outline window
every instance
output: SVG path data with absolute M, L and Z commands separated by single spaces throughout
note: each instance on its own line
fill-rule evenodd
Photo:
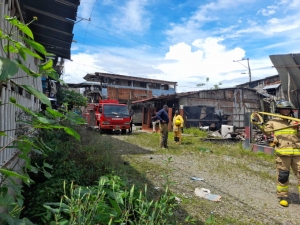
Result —
M 117 105 L 106 105 L 102 106 L 104 107 L 104 114 L 107 115 L 113 114 L 114 115 L 129 115 L 128 109 L 127 106 Z
M 140 87 L 146 88 L 146 82 L 140 82 Z

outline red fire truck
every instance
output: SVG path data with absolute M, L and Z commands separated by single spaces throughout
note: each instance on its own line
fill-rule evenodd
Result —
M 121 104 L 116 100 L 112 100 L 108 99 L 106 100 L 100 100 L 99 103 L 89 103 L 86 112 L 86 113 L 82 115 L 86 118 L 87 122 L 90 127 L 97 128 L 102 133 L 104 132 L 111 133 L 114 131 L 121 131 L 122 134 L 125 134 L 127 129 L 130 130 L 130 117 L 127 106 L 126 104 Z

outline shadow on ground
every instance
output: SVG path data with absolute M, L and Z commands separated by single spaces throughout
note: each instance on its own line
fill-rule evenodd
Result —
M 111 143 L 111 148 L 109 153 L 112 157 L 109 163 L 110 169 L 115 172 L 113 173 L 121 177 L 126 180 L 130 184 L 140 185 L 140 188 L 144 188 L 144 184 L 147 184 L 149 194 L 153 200 L 154 199 L 163 194 L 163 190 L 159 189 L 158 191 L 152 181 L 146 178 L 145 174 L 138 171 L 131 165 L 130 159 L 136 155 L 149 155 L 149 161 L 152 154 L 153 156 L 153 151 L 149 150 L 133 144 L 120 140 L 121 136 L 118 134 L 110 134 L 108 135 L 98 135 L 103 141 Z M 191 224 L 193 223 L 185 222 L 185 218 L 190 215 L 180 205 L 176 208 L 175 215 L 177 222 L 173 224 Z M 201 221 L 194 221 L 193 224 L 201 225 L 205 224 Z M 125 134 L 128 135 L 138 135 L 137 133 Z

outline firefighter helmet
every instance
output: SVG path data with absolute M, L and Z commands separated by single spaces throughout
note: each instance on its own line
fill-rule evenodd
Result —
M 277 102 L 276 107 L 276 109 L 295 109 L 293 105 L 288 101 L 284 100 L 280 100 L 282 101 Z
M 181 122 L 178 118 L 176 121 L 175 119 L 175 124 L 176 126 L 180 126 L 181 124 Z

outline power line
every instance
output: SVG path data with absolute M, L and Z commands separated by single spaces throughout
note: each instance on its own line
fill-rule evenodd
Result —
M 141 41 L 136 40 L 132 38 L 130 38 L 126 36 L 113 32 L 107 29 L 100 26 L 96 25 L 92 23 L 90 23 L 91 25 L 96 27 L 100 29 L 108 32 L 117 36 L 119 36 L 129 40 L 134 41 L 138 43 L 139 43 L 149 46 L 153 48 L 156 48 L 164 50 L 168 50 L 167 48 L 163 48 L 151 45 Z
M 137 48 L 124 44 L 118 43 L 120 42 L 113 41 L 109 39 L 102 37 L 93 33 L 86 32 L 85 36 L 86 38 L 86 34 L 89 34 L 102 39 L 105 40 L 106 40 L 110 42 L 115 43 L 119 45 L 120 45 L 134 49 L 145 52 L 150 53 L 151 53 L 151 52 L 141 49 Z M 77 30 L 85 32 L 83 30 L 79 29 Z
M 96 4 L 98 0 L 96 0 L 92 9 L 91 14 L 90 12 L 90 17 L 89 17 L 90 19 L 95 8 Z

